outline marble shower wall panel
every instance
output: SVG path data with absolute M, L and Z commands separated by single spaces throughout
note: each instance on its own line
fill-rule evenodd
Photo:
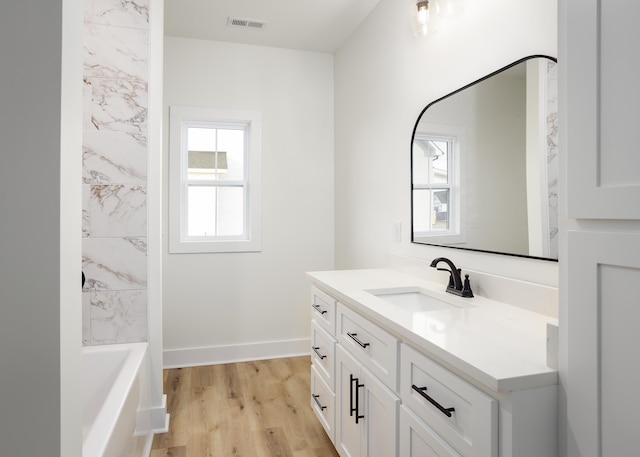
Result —
M 107 184 L 116 183 L 146 185 L 147 152 L 147 143 L 144 135 L 132 133 L 101 131 L 85 131 L 83 141 L 83 181 L 87 184 Z
M 138 238 L 132 237 L 118 238 L 84 238 L 83 243 L 83 270 L 86 276 L 85 291 L 99 291 L 146 290 L 147 283 L 146 260 L 146 238 Z
M 147 86 L 146 82 L 133 80 L 92 78 L 84 77 L 85 89 L 85 113 L 86 111 L 84 130 L 93 130 L 127 132 L 147 136 L 147 109 L 148 105 Z
M 125 185 L 95 185 L 91 187 L 90 203 L 90 232 L 92 237 L 136 236 L 141 237 L 147 236 L 147 224 L 146 187 Z
M 144 30 L 85 23 L 84 38 L 84 77 L 146 81 L 148 72 L 148 31 Z
M 148 29 L 149 23 L 149 0 L 85 0 L 85 11 L 89 9 L 92 22 L 98 24 L 145 29 Z
M 90 302 L 91 324 L 91 339 L 90 344 L 105 344 L 134 342 L 147 340 L 148 335 L 147 316 L 147 290 L 123 291 L 92 292 Z
M 83 238 L 90 237 L 90 198 L 91 186 L 84 184 L 82 186 L 82 234 Z
M 149 44 L 149 0 L 85 0 L 84 63 L 83 206 L 83 270 L 87 278 L 83 298 L 83 344 L 103 344 L 144 341 L 148 339 L 146 245 L 147 223 L 147 135 Z

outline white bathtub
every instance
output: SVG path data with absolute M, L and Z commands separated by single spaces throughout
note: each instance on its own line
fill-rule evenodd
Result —
M 146 377 L 147 343 L 124 344 L 84 347 L 82 351 L 84 377 L 83 382 L 83 457 L 142 457 L 148 454 L 152 436 L 149 425 L 149 420 L 145 419 L 146 391 L 145 383 Z

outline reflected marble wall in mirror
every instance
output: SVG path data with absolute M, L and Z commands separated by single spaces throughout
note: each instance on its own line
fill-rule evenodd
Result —
M 531 56 L 518 61 L 427 105 L 418 118 L 413 131 L 411 156 L 412 242 L 551 260 L 557 260 L 558 215 L 557 210 L 558 174 L 557 139 L 557 71 L 555 59 L 544 56 Z

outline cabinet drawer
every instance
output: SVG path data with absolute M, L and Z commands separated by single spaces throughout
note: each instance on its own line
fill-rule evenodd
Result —
M 338 320 L 337 326 L 338 342 L 346 348 L 368 369 L 393 391 L 398 392 L 398 363 L 399 341 L 391 335 L 355 312 L 338 302 L 337 308 Z
M 454 450 L 432 429 L 425 424 L 412 413 L 405 405 L 400 407 L 399 434 L 400 441 L 399 454 L 400 457 L 461 457 L 461 455 Z
M 312 318 L 317 322 L 330 334 L 335 336 L 336 300 L 324 292 L 315 287 L 311 287 L 311 294 Z
M 497 457 L 497 439 L 498 435 L 497 412 L 497 401 L 479 390 L 427 357 L 403 343 L 401 351 L 401 385 L 400 390 L 403 403 L 409 407 L 422 420 L 442 437 L 462 456 Z M 446 412 L 438 408 L 437 403 L 443 409 L 453 408 L 453 411 Z M 434 402 L 428 401 L 427 396 Z
M 323 329 L 319 325 L 316 321 L 312 321 L 311 336 L 311 356 L 312 362 L 331 390 L 335 390 L 335 348 L 336 340 Z
M 335 395 L 316 370 L 313 365 L 311 368 L 311 406 L 332 442 L 335 442 Z

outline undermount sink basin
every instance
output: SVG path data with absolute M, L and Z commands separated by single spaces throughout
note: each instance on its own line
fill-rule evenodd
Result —
M 473 305 L 467 304 L 454 304 L 443 301 L 430 295 L 423 289 L 416 287 L 407 288 L 403 288 L 381 289 L 369 290 L 365 291 L 385 301 L 410 312 L 438 311 L 443 310 L 453 310 L 471 307 Z

